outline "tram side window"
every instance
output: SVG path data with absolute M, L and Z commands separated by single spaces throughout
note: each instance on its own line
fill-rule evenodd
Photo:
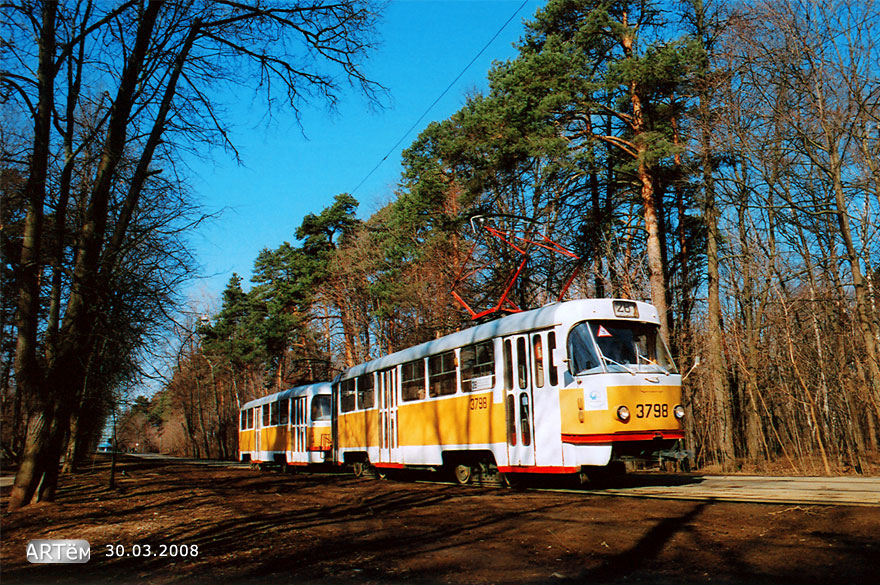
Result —
M 271 420 L 270 424 L 276 427 L 279 423 L 280 405 L 280 401 L 276 401 L 271 403 L 271 417 L 270 415 Z
M 504 385 L 505 389 L 509 389 L 513 386 L 512 343 L 510 339 L 504 341 L 503 353 L 504 365 L 503 371 L 504 377 Z
M 425 371 L 424 360 L 421 359 L 403 364 L 401 381 L 402 389 L 402 399 L 405 401 L 411 401 L 425 398 Z
M 461 373 L 462 392 L 471 392 L 492 389 L 495 385 L 494 343 L 490 340 L 473 345 L 463 347 L 460 351 Z
M 261 408 L 262 410 L 262 426 L 265 427 L 269 426 L 270 418 L 270 404 L 263 404 Z
M 534 367 L 534 374 L 535 386 L 540 388 L 544 386 L 544 362 L 542 338 L 540 334 L 535 334 L 532 339 Z
M 331 420 L 331 397 L 327 395 L 319 395 L 312 398 L 311 409 L 311 421 L 327 421 Z
M 528 383 L 528 353 L 525 338 L 521 337 L 517 339 L 517 364 L 519 388 L 523 389 L 527 387 Z
M 287 398 L 279 402 L 280 408 L 279 425 L 287 425 L 289 418 L 289 410 L 290 402 Z
M 247 429 L 247 411 L 243 409 L 240 413 L 240 430 L 243 430 L 242 431 Z
M 354 410 L 356 405 L 355 378 L 344 380 L 340 383 L 340 406 L 342 412 L 350 412 Z
M 371 373 L 357 377 L 357 408 L 362 410 L 373 408 L 375 405 L 374 378 L 373 374 Z
M 547 340 L 547 355 L 548 359 L 549 381 L 551 386 L 558 386 L 558 371 L 557 366 L 554 360 L 554 355 L 556 348 L 556 337 L 555 332 L 549 332 Z
M 428 357 L 429 381 L 430 396 L 434 397 L 455 394 L 457 384 L 455 351 L 451 351 Z
M 397 394 L 396 381 L 395 383 L 397 371 L 396 368 L 392 368 L 379 373 L 383 381 L 383 386 L 385 394 L 383 401 L 385 407 L 394 406 L 397 402 L 396 398 Z
M 515 413 L 516 409 L 514 394 L 508 394 L 506 401 L 506 419 L 507 425 L 508 443 L 512 446 L 517 446 L 517 433 Z

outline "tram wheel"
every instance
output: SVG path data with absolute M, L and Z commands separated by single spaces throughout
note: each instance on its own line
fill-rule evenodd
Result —
M 469 466 L 464 464 L 460 464 L 455 466 L 454 472 L 455 478 L 457 482 L 461 485 L 465 485 L 471 482 L 473 474 L 472 468 Z

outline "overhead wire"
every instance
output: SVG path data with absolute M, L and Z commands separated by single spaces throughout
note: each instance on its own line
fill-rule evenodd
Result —
M 398 147 L 413 131 L 439 102 L 455 85 L 468 70 L 498 37 L 526 5 L 529 0 L 524 0 L 519 6 L 489 40 L 461 71 L 447 86 L 440 94 L 426 109 L 421 115 L 406 131 L 373 168 L 358 184 L 350 193 L 353 195 L 380 167 L 394 152 Z

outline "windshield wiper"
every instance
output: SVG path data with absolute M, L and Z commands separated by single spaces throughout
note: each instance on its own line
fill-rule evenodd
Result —
M 626 366 L 606 356 L 600 352 L 600 357 L 607 362 L 617 365 L 624 369 L 628 372 L 635 376 L 637 373 Z
M 636 349 L 637 360 L 640 364 L 640 362 L 643 358 L 647 365 L 651 365 L 656 367 L 660 369 L 665 375 L 670 375 L 670 372 L 668 371 L 662 366 L 657 362 L 652 361 L 648 357 L 644 356 Z

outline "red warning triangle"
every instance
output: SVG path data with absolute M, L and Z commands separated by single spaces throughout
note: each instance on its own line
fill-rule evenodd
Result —
M 603 327 L 605 326 L 600 325 L 597 332 L 597 337 L 612 337 L 612 334 L 608 332 L 609 331 Z

